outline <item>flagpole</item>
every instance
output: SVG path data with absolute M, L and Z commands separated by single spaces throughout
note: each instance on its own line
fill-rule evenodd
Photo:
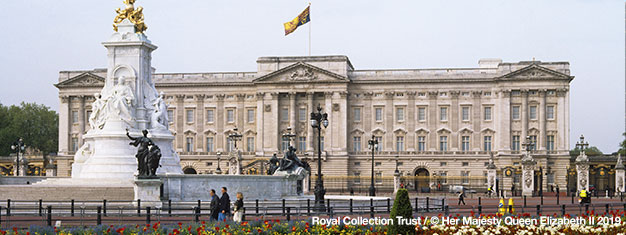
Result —
M 312 23 L 310 19 L 308 23 L 309 23 L 309 56 L 311 56 L 311 25 Z M 311 2 L 309 2 L 309 19 L 310 17 L 310 8 Z

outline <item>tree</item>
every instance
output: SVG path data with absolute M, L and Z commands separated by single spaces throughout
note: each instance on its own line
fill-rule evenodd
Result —
M 22 137 L 26 146 L 41 151 L 44 156 L 58 151 L 58 114 L 48 107 L 34 103 L 26 103 L 22 102 L 19 106 L 4 106 L 0 103 L 0 155 L 6 156 L 13 152 L 10 147 L 19 137 Z
M 406 221 L 412 219 L 412 209 L 409 198 L 407 189 L 402 188 L 398 189 L 390 215 L 390 218 L 395 222 L 389 225 L 389 230 L 388 234 L 403 234 L 403 235 L 416 233 L 415 229 L 415 225 L 411 225 L 406 223 L 403 226 L 398 223 L 397 217 L 402 217 L 402 219 Z
M 598 148 L 594 146 L 590 146 L 586 149 L 585 150 L 585 154 L 588 156 L 599 156 L 603 155 L 603 152 L 598 149 Z M 580 154 L 580 150 L 579 148 L 575 148 L 571 150 L 570 151 L 570 156 L 577 156 Z

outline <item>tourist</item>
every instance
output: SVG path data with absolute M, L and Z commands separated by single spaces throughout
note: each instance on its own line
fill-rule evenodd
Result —
M 236 222 L 242 222 L 243 214 L 243 195 L 241 192 L 237 192 L 236 197 L 237 199 L 234 205 L 234 211 L 233 220 Z
M 464 190 L 461 190 L 458 197 L 458 204 L 459 206 L 462 202 L 464 206 L 465 205 L 466 205 L 464 201 L 465 193 L 464 195 Z
M 222 196 L 220 197 L 219 204 L 220 212 L 218 215 L 218 220 L 221 221 L 226 221 L 227 218 L 230 214 L 230 201 L 229 196 L 227 192 L 227 188 L 226 187 L 222 187 Z
M 210 205 L 210 221 L 213 221 L 218 219 L 219 207 L 219 198 L 216 194 L 215 190 L 211 188 L 210 193 L 211 200 Z

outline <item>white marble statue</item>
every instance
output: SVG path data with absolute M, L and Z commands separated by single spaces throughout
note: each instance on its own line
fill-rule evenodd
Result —
M 154 129 L 168 129 L 169 122 L 167 114 L 167 105 L 164 100 L 165 96 L 163 92 L 161 92 L 161 94 L 154 100 L 153 105 L 153 110 L 151 113 L 151 128 Z
M 89 117 L 89 124 L 92 130 L 101 129 L 102 129 L 104 125 L 106 120 L 105 119 L 104 111 L 106 104 L 106 100 L 103 100 L 100 94 L 96 93 L 94 94 L 95 100 L 92 104 L 92 111 Z
M 131 88 L 126 84 L 126 80 L 124 76 L 119 78 L 118 83 L 112 89 L 109 96 L 106 99 L 107 119 L 112 118 L 119 119 L 125 122 L 131 126 L 134 118 L 133 115 L 135 97 L 133 92 Z

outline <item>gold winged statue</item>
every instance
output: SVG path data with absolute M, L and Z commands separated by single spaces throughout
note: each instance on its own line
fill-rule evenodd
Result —
M 136 33 L 143 33 L 147 28 L 144 22 L 144 17 L 142 12 L 144 8 L 140 7 L 134 8 L 134 4 L 136 0 L 122 0 L 126 6 L 123 10 L 119 8 L 115 10 L 118 15 L 115 17 L 113 27 L 116 32 L 118 31 L 118 26 L 124 19 L 128 19 L 132 23 L 134 24 Z

